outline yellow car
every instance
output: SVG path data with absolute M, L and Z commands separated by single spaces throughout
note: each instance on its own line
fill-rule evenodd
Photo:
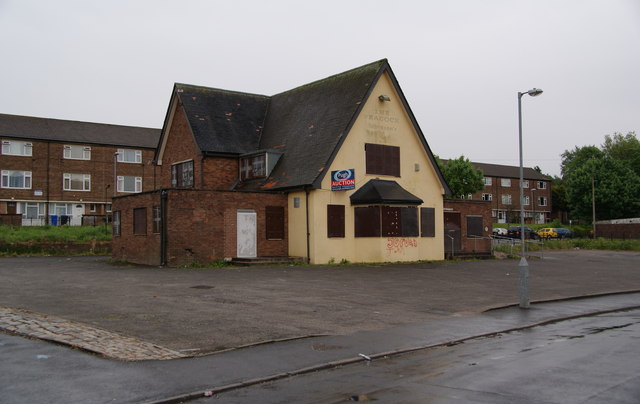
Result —
M 538 236 L 542 239 L 558 238 L 558 234 L 555 230 L 554 228 L 545 228 L 538 230 Z

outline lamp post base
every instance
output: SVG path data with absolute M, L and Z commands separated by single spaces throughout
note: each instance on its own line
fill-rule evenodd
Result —
M 528 309 L 530 307 L 529 298 L 528 278 L 529 274 L 529 267 L 526 258 L 522 256 L 518 265 L 519 287 L 519 307 L 524 309 Z

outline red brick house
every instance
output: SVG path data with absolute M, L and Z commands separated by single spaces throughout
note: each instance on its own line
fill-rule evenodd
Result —
M 386 59 L 271 96 L 258 95 L 175 83 L 155 156 L 158 190 L 114 198 L 114 234 L 112 245 L 114 258 L 142 264 L 178 266 L 196 261 L 204 263 L 219 259 L 283 256 L 301 257 L 312 263 L 340 262 L 411 261 L 443 258 L 443 196 L 449 189 Z

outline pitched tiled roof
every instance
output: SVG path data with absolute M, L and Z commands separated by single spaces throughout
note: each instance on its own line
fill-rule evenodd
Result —
M 397 85 L 386 58 L 270 97 L 181 84 L 176 84 L 175 92 L 185 111 L 197 145 L 203 153 L 239 155 L 259 150 L 271 150 L 283 153 L 267 180 L 239 183 L 235 189 L 250 190 L 280 190 L 307 187 L 318 187 L 339 147 L 355 121 L 359 112 L 378 79 L 386 71 L 390 73 L 393 82 Z M 418 127 L 398 86 L 398 90 L 430 158 L 432 154 Z M 438 175 L 445 189 L 449 189 L 438 170 Z
M 332 155 L 341 141 L 348 132 L 353 121 L 382 68 L 387 63 L 385 59 L 287 91 L 272 97 L 260 148 L 281 150 L 285 153 L 266 184 L 267 188 L 287 188 L 313 184 L 328 168 Z
M 75 143 L 148 148 L 156 148 L 160 134 L 159 129 L 115 125 L 53 119 L 3 114 L 0 114 L 0 137 Z
M 472 166 L 481 170 L 486 177 L 513 178 L 518 179 L 520 178 L 519 171 L 519 166 L 511 166 L 485 163 L 471 162 Z M 551 181 L 550 177 L 544 175 L 529 167 L 523 167 L 523 178 L 530 180 L 544 180 Z M 441 159 L 442 163 L 446 165 L 449 160 L 445 159 Z
M 474 167 L 482 170 L 485 176 L 508 178 L 520 178 L 519 170 L 519 166 L 511 166 L 471 162 Z M 551 180 L 551 178 L 540 173 L 529 167 L 523 167 L 523 178 L 531 180 Z
M 213 154 L 241 154 L 250 152 L 258 149 L 260 137 L 267 108 L 269 97 L 265 96 L 182 84 L 176 84 L 174 90 L 182 104 L 191 128 L 195 141 L 202 152 Z

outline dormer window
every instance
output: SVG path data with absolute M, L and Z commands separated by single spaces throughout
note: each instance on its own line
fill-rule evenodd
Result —
M 262 178 L 266 177 L 266 158 L 265 154 L 261 154 L 250 156 L 240 158 L 240 179 L 244 181 L 257 178 Z

